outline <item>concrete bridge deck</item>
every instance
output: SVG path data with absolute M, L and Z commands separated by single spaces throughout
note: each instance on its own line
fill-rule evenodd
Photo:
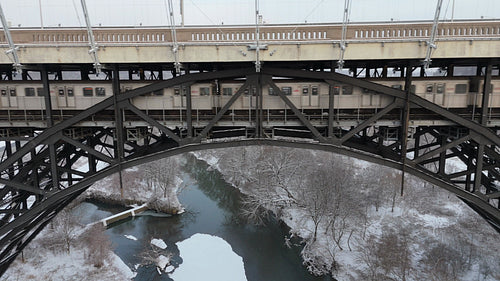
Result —
M 343 60 L 375 60 L 424 59 L 433 23 L 425 22 L 386 23 L 349 24 L 346 37 L 347 46 Z M 260 60 L 264 62 L 295 61 L 334 61 L 339 58 L 342 24 L 302 24 L 300 25 L 261 25 L 260 30 Z M 255 45 L 255 26 L 198 26 L 177 28 L 178 55 L 180 63 L 221 62 L 253 62 L 256 58 Z M 101 63 L 171 63 L 175 62 L 171 29 L 162 27 L 152 28 L 134 28 L 129 27 L 109 28 L 94 28 L 94 36 L 99 48 L 98 55 Z M 11 31 L 14 43 L 18 48 L 19 61 L 24 65 L 46 63 L 69 64 L 94 63 L 88 53 L 89 47 L 87 31 L 83 28 L 65 28 L 29 29 L 13 28 Z M 483 58 L 500 58 L 500 49 L 498 45 L 500 38 L 500 21 L 485 20 L 483 21 L 460 21 L 440 23 L 436 39 L 437 48 L 432 55 L 432 59 Z M 0 56 L 0 64 L 12 64 L 8 56 Z M 0 34 L 0 47 L 8 48 L 5 37 Z

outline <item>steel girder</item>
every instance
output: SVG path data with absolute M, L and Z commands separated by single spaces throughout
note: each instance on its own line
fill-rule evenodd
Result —
M 62 208 L 96 181 L 124 169 L 172 155 L 197 150 L 252 145 L 269 145 L 323 150 L 339 153 L 405 171 L 454 193 L 484 217 L 498 230 L 500 230 L 499 190 L 495 183 L 500 178 L 499 152 L 500 138 L 486 127 L 458 116 L 437 105 L 410 93 L 362 80 L 331 72 L 313 72 L 301 70 L 264 68 L 257 74 L 253 68 L 188 74 L 119 94 L 118 66 L 114 67 L 113 75 L 114 95 L 106 100 L 69 119 L 42 130 L 29 141 L 12 149 L 9 141 L 5 141 L 7 154 L 0 163 L 0 183 L 4 185 L 0 190 L 2 201 L 0 209 L 0 273 L 3 273 L 20 252 Z M 241 78 L 243 85 L 215 115 L 203 126 L 194 126 L 188 104 L 184 113 L 186 122 L 182 127 L 170 128 L 135 106 L 132 101 L 136 97 L 165 88 L 211 80 Z M 336 83 L 348 84 L 391 97 L 392 101 L 383 108 L 373 112 L 349 128 L 339 126 L 335 121 L 339 116 L 340 107 L 334 103 L 333 94 L 329 98 L 327 123 L 312 122 L 310 115 L 296 107 L 277 85 L 273 77 L 285 77 L 323 81 L 332 85 Z M 249 124 L 238 138 L 219 138 L 216 129 L 220 129 L 220 121 L 230 118 L 229 110 L 232 104 L 244 96 L 245 90 L 256 89 L 256 106 L 249 109 Z M 271 87 L 302 125 L 293 127 L 267 125 L 263 116 L 263 86 Z M 408 130 L 408 110 L 423 110 L 450 121 L 457 125 L 437 127 L 421 126 Z M 85 128 L 75 129 L 79 122 L 100 112 L 111 109 L 115 110 L 115 128 Z M 149 125 L 144 128 L 137 128 L 137 138 L 126 138 L 125 120 L 120 118 L 126 110 Z M 452 173 L 446 170 L 446 162 L 460 160 L 466 168 Z M 400 125 L 391 127 L 377 125 L 378 121 L 386 119 L 398 121 Z M 288 130 L 288 137 L 273 135 L 277 130 Z M 77 161 L 87 163 L 84 169 L 74 166 Z

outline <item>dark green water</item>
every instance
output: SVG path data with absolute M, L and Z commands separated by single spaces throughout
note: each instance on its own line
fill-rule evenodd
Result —
M 297 247 L 290 249 L 283 244 L 287 229 L 275 221 L 271 221 L 265 226 L 255 226 L 246 224 L 238 219 L 238 208 L 240 193 L 222 179 L 221 175 L 216 171 L 209 170 L 207 165 L 191 156 L 186 156 L 186 162 L 180 175 L 186 186 L 178 198 L 188 211 L 180 216 L 168 217 L 161 217 L 146 215 L 140 216 L 114 225 L 107 231 L 115 247 L 115 253 L 127 264 L 132 268 L 142 260 L 137 256 L 145 249 L 150 247 L 150 239 L 159 238 L 164 240 L 168 246 L 168 250 L 174 253 L 174 263 L 183 262 L 174 243 L 184 240 L 197 233 L 211 234 L 222 238 L 230 244 L 234 252 L 243 258 L 246 276 L 248 281 L 298 281 L 331 280 L 326 277 L 315 277 L 309 274 L 302 264 L 299 253 L 301 249 Z M 172 280 L 165 274 L 159 275 L 154 266 L 142 266 L 137 269 L 136 280 Z M 111 213 L 117 213 L 116 209 L 84 203 L 94 215 L 87 215 L 89 221 L 104 217 Z M 138 241 L 128 239 L 123 235 L 134 235 Z M 216 276 L 207 276 L 205 280 L 218 280 Z

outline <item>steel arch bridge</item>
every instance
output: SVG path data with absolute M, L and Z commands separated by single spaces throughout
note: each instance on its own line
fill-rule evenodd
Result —
M 0 163 L 0 184 L 4 185 L 0 190 L 0 274 L 4 273 L 10 264 L 23 249 L 49 222 L 61 210 L 96 181 L 126 168 L 176 154 L 197 150 L 252 145 L 267 145 L 313 149 L 335 152 L 391 167 L 414 175 L 454 193 L 487 220 L 496 230 L 500 232 L 500 192 L 496 184 L 500 177 L 500 139 L 495 132 L 480 124 L 463 118 L 410 92 L 411 75 L 407 75 L 405 91 L 388 87 L 336 73 L 273 68 L 263 68 L 257 73 L 254 68 L 247 68 L 187 74 L 151 84 L 120 94 L 119 68 L 116 64 L 111 72 L 114 95 L 71 118 L 44 129 L 33 130 L 31 140 L 25 143 L 5 141 L 5 154 Z M 317 123 L 296 107 L 272 80 L 277 77 L 321 81 L 331 84 L 338 82 L 369 90 L 391 97 L 392 102 L 384 108 L 364 117 L 350 127 L 341 127 L 335 120 L 334 96 L 330 94 L 327 120 Z M 130 101 L 135 97 L 162 89 L 215 79 L 240 79 L 243 85 L 215 115 L 202 126 L 192 120 L 192 109 L 190 91 L 186 95 L 185 126 L 173 129 L 134 106 Z M 292 129 L 286 126 L 271 126 L 264 120 L 262 90 L 263 86 L 272 88 L 302 125 Z M 221 130 L 220 121 L 230 119 L 229 107 L 249 89 L 256 89 L 256 106 L 252 110 L 252 119 L 245 128 L 226 126 Z M 140 139 L 127 139 L 126 134 L 126 121 L 122 119 L 125 111 L 145 122 L 147 126 Z M 410 129 L 410 111 L 416 111 L 449 122 L 448 126 L 417 126 Z M 78 127 L 79 123 L 103 112 L 114 112 L 114 127 Z M 445 169 L 446 163 L 452 158 L 461 160 L 467 168 L 458 172 L 450 173 Z M 49 85 L 46 70 L 42 68 L 42 80 L 47 94 Z M 394 127 L 380 126 L 378 121 L 388 119 L 396 122 Z M 85 171 L 77 169 L 75 162 L 85 160 L 88 165 Z M 409 65 L 405 73 L 411 73 L 413 69 Z M 387 138 L 388 131 L 394 132 L 393 137 Z

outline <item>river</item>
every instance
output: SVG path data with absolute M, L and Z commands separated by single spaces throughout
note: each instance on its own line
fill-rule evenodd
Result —
M 149 213 L 114 224 L 106 231 L 114 245 L 114 252 L 127 264 L 133 268 L 142 261 L 138 255 L 146 249 L 150 249 L 150 242 L 152 238 L 159 238 L 165 241 L 169 249 L 174 255 L 173 261 L 175 265 L 183 262 L 175 243 L 186 239 L 197 233 L 202 233 L 217 236 L 228 242 L 235 253 L 243 258 L 246 277 L 248 281 L 301 281 L 332 280 L 327 277 L 317 277 L 310 275 L 302 264 L 300 253 L 301 247 L 297 246 L 290 248 L 284 246 L 284 239 L 287 234 L 287 227 L 274 220 L 269 222 L 264 226 L 253 226 L 241 221 L 238 217 L 239 191 L 224 181 L 219 172 L 209 169 L 208 165 L 190 155 L 185 155 L 180 176 L 184 180 L 185 187 L 179 196 L 180 201 L 186 209 L 186 213 L 178 216 L 166 217 Z M 89 203 L 82 203 L 81 208 L 85 209 L 85 216 L 81 216 L 82 223 L 87 223 L 122 210 L 123 209 Z M 151 280 L 172 280 L 165 274 L 159 275 L 154 266 L 140 266 L 137 270 L 136 281 Z M 217 276 L 207 276 L 205 280 L 217 280 Z M 137 240 L 128 239 L 124 235 L 133 235 Z

